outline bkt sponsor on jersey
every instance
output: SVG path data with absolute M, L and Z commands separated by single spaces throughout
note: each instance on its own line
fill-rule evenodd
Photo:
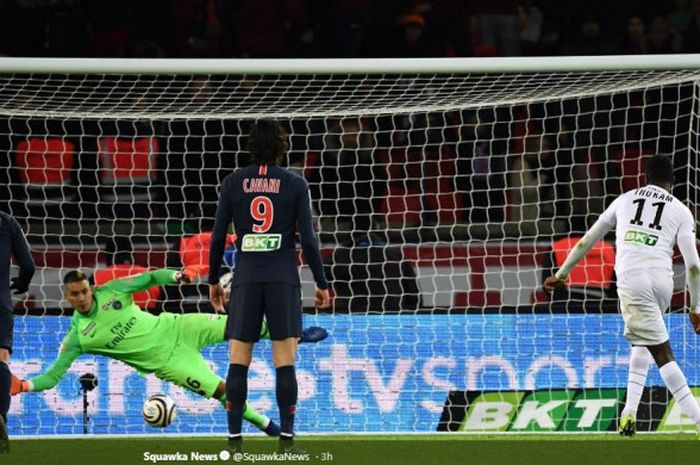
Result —
M 281 247 L 281 234 L 246 234 L 243 238 L 241 250 L 245 252 L 265 252 L 277 250 Z
M 630 230 L 625 233 L 624 240 L 626 242 L 631 242 L 649 246 L 655 246 L 657 242 L 659 237 L 656 235 L 633 230 Z

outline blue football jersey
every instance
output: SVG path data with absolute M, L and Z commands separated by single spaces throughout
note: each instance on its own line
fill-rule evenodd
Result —
M 211 246 L 209 283 L 217 284 L 228 226 L 232 221 L 237 237 L 236 269 L 232 286 L 243 283 L 260 282 L 279 282 L 300 286 L 296 257 L 295 232 L 299 230 L 304 256 L 312 271 L 317 287 L 324 289 L 328 287 L 323 269 L 318 241 L 314 232 L 308 184 L 305 179 L 277 165 L 255 164 L 238 170 L 224 179 L 221 188 Z

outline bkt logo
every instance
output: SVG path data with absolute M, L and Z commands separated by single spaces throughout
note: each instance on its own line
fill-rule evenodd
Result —
M 471 404 L 467 415 L 459 430 L 466 431 L 482 430 L 515 431 L 552 431 L 557 430 L 574 431 L 589 430 L 598 431 L 602 429 L 601 421 L 607 424 L 617 416 L 618 393 L 610 392 L 611 396 L 604 396 L 600 398 L 574 398 L 575 391 L 561 392 L 551 394 L 540 392 L 527 395 L 523 393 L 509 393 L 505 394 L 489 393 L 483 395 Z
M 457 392 L 450 393 L 452 398 L 445 407 L 441 421 L 448 420 L 443 430 L 460 431 L 511 431 L 524 432 L 547 431 L 605 431 L 612 427 L 618 416 L 618 408 L 626 391 L 622 389 L 606 389 L 584 390 L 571 389 L 567 390 L 515 391 L 463 392 L 463 398 L 455 397 Z M 460 409 L 456 404 L 462 404 Z
M 444 407 L 437 431 L 484 431 L 495 432 L 506 431 L 525 432 L 548 431 L 615 431 L 620 413 L 624 404 L 626 389 L 590 389 L 515 391 L 451 391 Z M 684 416 L 666 388 L 658 387 L 645 387 L 639 412 L 645 412 L 637 423 L 637 431 L 672 431 L 688 429 L 694 431 L 695 426 L 691 419 Z M 696 397 L 700 394 L 700 388 L 694 387 L 690 389 Z
M 245 252 L 265 252 L 277 250 L 281 247 L 281 234 L 246 234 L 243 238 L 241 250 Z
M 625 242 L 632 242 L 641 244 L 649 246 L 655 246 L 658 240 L 658 236 L 634 230 L 630 230 L 626 232 L 624 239 Z

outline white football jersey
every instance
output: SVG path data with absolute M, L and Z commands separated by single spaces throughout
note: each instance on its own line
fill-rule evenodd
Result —
M 653 268 L 664 268 L 672 272 L 672 259 L 674 247 L 679 236 L 689 235 L 695 242 L 695 223 L 689 208 L 667 191 L 655 185 L 650 184 L 622 194 L 612 203 L 600 217 L 599 221 L 616 228 L 616 258 L 615 269 L 618 275 L 626 271 Z

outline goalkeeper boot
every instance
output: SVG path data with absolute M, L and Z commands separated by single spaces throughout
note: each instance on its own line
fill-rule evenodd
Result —
M 10 449 L 9 444 L 9 438 L 6 423 L 4 417 L 0 414 L 0 454 L 9 453 Z
M 636 431 L 636 418 L 631 415 L 626 415 L 621 418 L 620 423 L 619 434 L 623 436 L 631 437 L 635 435 Z
M 316 343 L 322 341 L 328 337 L 328 333 L 326 329 L 321 327 L 311 327 L 303 329 L 301 338 L 299 339 L 299 343 Z

